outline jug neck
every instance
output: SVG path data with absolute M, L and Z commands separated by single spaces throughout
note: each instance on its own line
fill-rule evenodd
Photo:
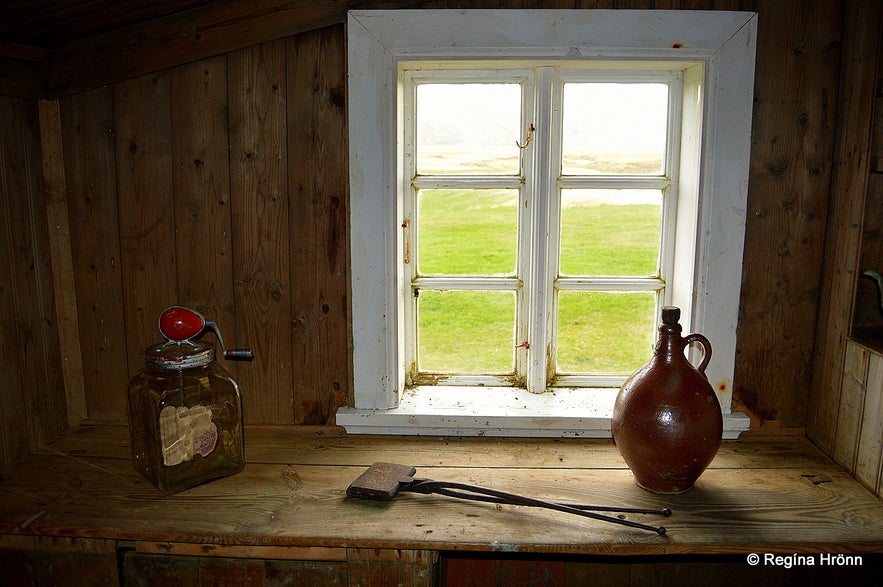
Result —
M 655 352 L 655 357 L 659 360 L 668 363 L 673 363 L 677 361 L 685 361 L 684 352 L 685 340 L 681 335 L 682 331 L 682 327 L 679 322 L 680 316 L 680 309 L 672 306 L 667 306 L 662 308 L 661 319 L 658 329 L 659 336 Z
M 681 335 L 682 327 L 678 324 L 673 325 L 667 324 L 661 324 L 658 329 L 659 335 L 655 353 L 658 359 L 663 361 L 669 363 L 679 360 L 684 360 L 684 348 L 685 344 L 684 339 Z

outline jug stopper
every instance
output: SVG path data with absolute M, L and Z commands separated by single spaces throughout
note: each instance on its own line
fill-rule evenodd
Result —
M 680 308 L 673 306 L 666 306 L 662 308 L 662 322 L 667 325 L 676 325 L 679 323 L 680 315 Z

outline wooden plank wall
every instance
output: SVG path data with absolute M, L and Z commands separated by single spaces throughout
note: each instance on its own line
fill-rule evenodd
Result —
M 844 30 L 851 32 L 844 39 L 840 89 L 838 103 L 829 217 L 820 298 L 817 314 L 816 348 L 812 363 L 813 377 L 806 422 L 807 436 L 829 455 L 834 453 L 841 408 L 843 374 L 846 367 L 846 345 L 848 336 L 852 333 L 854 316 L 863 324 L 868 313 L 867 308 L 854 312 L 857 288 L 865 287 L 858 275 L 863 267 L 881 267 L 883 260 L 876 233 L 880 230 L 880 182 L 871 171 L 870 156 L 872 134 L 882 130 L 873 124 L 875 105 L 879 105 L 878 91 L 879 67 L 883 50 L 881 31 L 883 24 L 883 7 L 876 0 L 864 0 L 845 3 Z M 867 300 L 866 293 L 858 296 L 859 301 Z
M 871 106 L 873 110 L 873 117 L 868 164 L 871 172 L 867 175 L 867 188 L 862 226 L 860 257 L 857 267 L 859 271 L 872 270 L 883 273 L 883 42 L 878 41 L 877 56 L 877 69 L 875 74 L 868 73 L 867 85 L 874 84 L 875 94 Z M 868 279 L 859 279 L 855 300 L 853 321 L 855 329 L 862 333 L 878 337 L 883 336 L 883 308 L 881 308 L 879 292 L 872 281 Z
M 805 423 L 808 391 L 811 386 L 815 326 L 825 243 L 825 231 L 832 169 L 842 40 L 841 2 L 816 1 L 795 3 L 758 2 L 758 35 L 748 205 L 737 351 L 734 397 L 757 417 L 755 424 L 770 420 L 799 428 Z
M 327 423 L 349 392 L 346 256 L 346 167 L 344 30 L 336 26 L 151 74 L 91 92 L 114 93 L 118 204 L 123 218 L 141 186 L 150 186 L 152 211 L 130 225 L 89 233 L 122 235 L 122 275 L 127 341 L 108 348 L 127 348 L 129 374 L 140 363 L 139 349 L 156 338 L 153 318 L 166 303 L 189 303 L 217 319 L 230 340 L 257 347 L 259 362 L 235 369 L 246 393 L 246 417 L 250 423 Z M 760 13 L 759 59 L 742 312 L 735 396 L 762 418 L 802 427 L 805 420 L 816 307 L 823 249 L 840 52 L 840 4 L 819 0 L 794 7 L 775 2 L 692 2 L 688 8 L 757 9 Z M 257 98 L 244 84 L 243 67 L 258 66 L 246 52 L 260 51 L 266 57 L 268 95 L 279 99 L 276 124 L 257 119 L 261 113 L 246 102 Z M 268 147 L 284 164 L 277 169 L 263 168 L 267 191 L 249 192 L 249 178 L 259 163 L 237 152 L 239 124 L 251 125 L 262 144 L 251 151 L 268 164 Z M 93 419 L 115 419 L 122 409 L 121 396 L 100 392 L 87 399 Z M 204 133 L 200 140 L 230 138 L 229 158 L 222 149 L 179 156 L 189 133 Z M 176 97 L 184 76 L 211 69 L 227 79 L 199 87 L 204 94 Z M 214 131 L 186 112 L 204 112 L 217 100 L 215 124 L 221 128 L 225 99 L 231 132 Z M 123 373 L 112 380 L 98 371 L 86 389 L 122 388 Z M 126 141 L 155 132 L 152 161 Z M 635 8 L 680 8 L 682 3 L 657 2 L 630 3 Z M 188 263 L 203 267 L 195 283 L 186 284 Z M 204 236 L 189 243 L 181 242 L 181 232 L 200 229 Z M 137 105 L 122 99 L 130 94 L 151 97 Z M 229 221 L 234 249 L 221 241 Z M 83 95 L 62 99 L 65 112 Z M 500 3 L 472 2 L 466 7 L 497 7 Z M 178 268 L 160 275 L 155 263 Z M 186 100 L 205 99 L 206 105 L 187 107 Z M 199 204 L 194 190 L 212 191 Z M 619 3 L 595 3 L 597 7 L 619 7 Z M 75 245 L 95 248 L 88 238 Z M 145 118 L 142 122 L 129 118 L 133 112 Z M 138 161 L 158 169 L 134 167 Z M 77 118 L 89 115 L 78 108 Z M 120 290 L 119 281 L 107 285 Z M 77 268 L 88 273 L 91 265 Z
M 328 198 L 344 196 L 311 189 L 313 181 L 299 170 L 303 160 L 312 160 L 308 147 L 296 158 L 289 156 L 289 117 L 311 118 L 299 102 L 285 99 L 294 90 L 288 82 L 287 59 L 297 40 L 277 41 L 147 75 L 61 100 L 66 117 L 65 139 L 82 159 L 95 135 L 105 134 L 103 152 L 113 172 L 100 175 L 99 197 L 110 205 L 90 205 L 91 184 L 96 177 L 86 173 L 68 179 L 73 224 L 84 228 L 73 236 L 75 269 L 88 291 L 77 291 L 84 348 L 99 339 L 108 351 L 105 362 L 110 369 L 86 369 L 88 417 L 94 420 L 119 420 L 124 416 L 126 380 L 143 365 L 143 347 L 161 339 L 155 325 L 162 307 L 177 303 L 190 305 L 218 323 L 228 345 L 250 346 L 258 357 L 252 364 L 228 365 L 235 372 L 244 393 L 246 418 L 250 424 L 327 423 L 333 416 L 333 385 L 346 390 L 346 354 L 318 347 L 323 337 L 341 339 L 346 349 L 347 313 L 339 304 L 325 313 L 311 300 L 296 299 L 297 313 L 293 314 L 292 291 L 309 291 L 325 275 L 345 275 L 345 243 L 339 243 L 337 266 L 309 267 L 314 237 L 298 227 Z M 316 369 L 329 361 L 342 358 L 344 365 L 327 369 L 327 389 L 294 380 L 314 380 Z M 289 210 L 300 203 L 292 195 L 305 189 L 311 190 L 296 217 Z M 339 222 L 339 234 L 345 234 L 344 218 L 314 218 L 324 231 L 328 222 Z M 299 404 L 307 407 L 306 417 L 295 409 L 294 388 L 300 389 Z M 301 334 L 305 324 L 314 329 L 312 340 Z M 91 303 L 96 297 L 113 303 L 107 308 Z M 335 289 L 346 292 L 342 280 Z M 102 241 L 110 236 L 116 247 Z
M 126 381 L 142 363 L 141 349 L 160 338 L 154 323 L 164 305 L 189 304 L 218 322 L 228 344 L 254 348 L 255 363 L 232 365 L 244 395 L 248 424 L 321 424 L 332 422 L 335 409 L 347 400 L 350 388 L 344 26 L 333 26 L 293 35 L 244 45 L 194 62 L 190 51 L 176 55 L 177 65 L 60 97 L 59 104 L 75 292 L 56 292 L 75 299 L 82 357 L 82 401 L 90 421 L 121 421 L 124 417 Z M 843 8 L 856 3 L 822 0 L 786 4 L 773 0 L 567 0 L 542 7 L 732 9 L 756 10 L 759 14 L 755 112 L 735 390 L 735 398 L 762 420 L 798 427 L 805 425 L 820 292 L 826 228 L 841 200 L 829 196 L 835 161 L 838 115 L 843 50 L 853 30 L 843 20 Z M 537 2 L 509 0 L 439 1 L 422 4 L 432 8 L 532 8 Z M 15 344 L 18 324 L 10 295 L 0 290 L 5 348 Z M 13 250 L 21 235 L 0 236 L 4 252 Z M 23 116 L 7 104 L 3 118 Z M 2 153 L 3 167 L 15 165 L 11 154 Z M 38 187 L 27 196 L 39 204 Z M 16 107 L 30 109 L 30 102 L 15 101 Z
M 248 424 L 322 424 L 332 422 L 335 409 L 346 402 L 349 387 L 347 261 L 345 67 L 342 26 L 269 42 L 62 98 L 67 179 L 82 347 L 92 355 L 84 360 L 86 401 L 92 421 L 118 421 L 124 418 L 126 381 L 143 366 L 143 348 L 160 340 L 155 320 L 165 306 L 178 303 L 191 306 L 218 323 L 228 346 L 250 346 L 256 354 L 254 363 L 226 363 L 242 387 Z
M 0 317 L 0 468 L 18 460 L 44 441 L 61 434 L 68 426 L 61 354 L 58 337 L 52 267 L 44 190 L 37 102 L 33 100 L 0 96 L 0 118 L 3 122 L 0 134 Z

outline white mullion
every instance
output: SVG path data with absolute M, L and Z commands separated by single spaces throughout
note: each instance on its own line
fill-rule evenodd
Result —
M 679 73 L 669 85 L 669 101 L 666 146 L 665 174 L 670 180 L 670 185 L 663 190 L 663 201 L 659 267 L 661 278 L 668 284 L 674 284 L 675 251 L 679 193 L 679 176 L 681 145 L 681 133 L 683 113 L 683 75 Z M 661 310 L 661 306 L 673 304 L 672 287 L 665 287 L 657 298 L 657 317 Z
M 417 301 L 413 295 L 408 295 L 409 285 L 416 275 L 417 249 L 416 227 L 417 211 L 417 189 L 410 180 L 416 176 L 417 159 L 416 146 L 417 109 L 416 96 L 416 82 L 413 75 L 406 74 L 401 77 L 400 87 L 402 106 L 399 110 L 399 122 L 401 149 L 398 158 L 402 166 L 400 175 L 402 199 L 402 225 L 396 229 L 402 240 L 401 255 L 398 262 L 403 278 L 403 290 L 399 295 L 404 298 L 404 313 L 403 320 L 404 342 L 402 351 L 406 385 L 411 385 L 417 361 Z M 409 256 L 409 263 L 404 262 Z
M 530 280 L 532 215 L 535 207 L 534 196 L 536 192 L 533 182 L 535 172 L 536 144 L 525 144 L 520 150 L 519 171 L 518 178 L 520 182 L 518 198 L 516 274 L 520 283 L 516 291 L 515 339 L 516 345 L 514 358 L 515 378 L 519 386 L 526 386 L 529 360 L 529 344 L 531 320 L 529 312 L 532 296 Z M 526 137 L 530 135 L 532 142 L 535 137 L 535 127 L 536 105 L 536 78 L 532 69 L 522 82 L 522 114 L 521 127 L 522 141 L 526 142 Z
M 558 294 L 560 255 L 562 190 L 564 186 L 562 173 L 563 167 L 563 98 L 564 80 L 561 70 L 557 69 L 550 73 L 551 95 L 551 103 L 550 107 L 552 128 L 549 148 L 550 156 L 550 168 L 546 175 L 549 182 L 547 208 L 549 212 L 549 236 L 547 242 L 547 257 L 548 263 L 546 281 L 548 285 L 547 318 L 546 332 L 547 336 L 546 387 L 550 386 L 556 375 L 557 366 Z
M 556 187 L 552 172 L 552 131 L 554 123 L 552 112 L 553 97 L 552 92 L 553 69 L 549 67 L 539 67 L 537 71 L 535 117 L 535 127 L 531 176 L 531 200 L 528 205 L 531 211 L 530 242 L 531 252 L 529 270 L 526 276 L 529 295 L 528 338 L 528 358 L 526 384 L 530 393 L 541 393 L 546 390 L 549 346 L 551 339 L 550 327 L 554 293 L 550 276 L 551 266 L 557 251 L 556 243 L 550 243 L 550 228 L 553 220 L 550 216 L 550 202 L 554 199 Z M 554 249 L 556 253 L 550 258 L 550 249 Z

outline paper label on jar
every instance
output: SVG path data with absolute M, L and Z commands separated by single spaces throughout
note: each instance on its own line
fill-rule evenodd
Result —
M 191 460 L 198 454 L 205 457 L 212 453 L 216 445 L 218 436 L 217 426 L 212 422 L 212 410 L 206 406 L 182 407 L 166 406 L 160 413 L 160 432 L 162 448 L 163 462 L 165 466 L 174 466 Z

